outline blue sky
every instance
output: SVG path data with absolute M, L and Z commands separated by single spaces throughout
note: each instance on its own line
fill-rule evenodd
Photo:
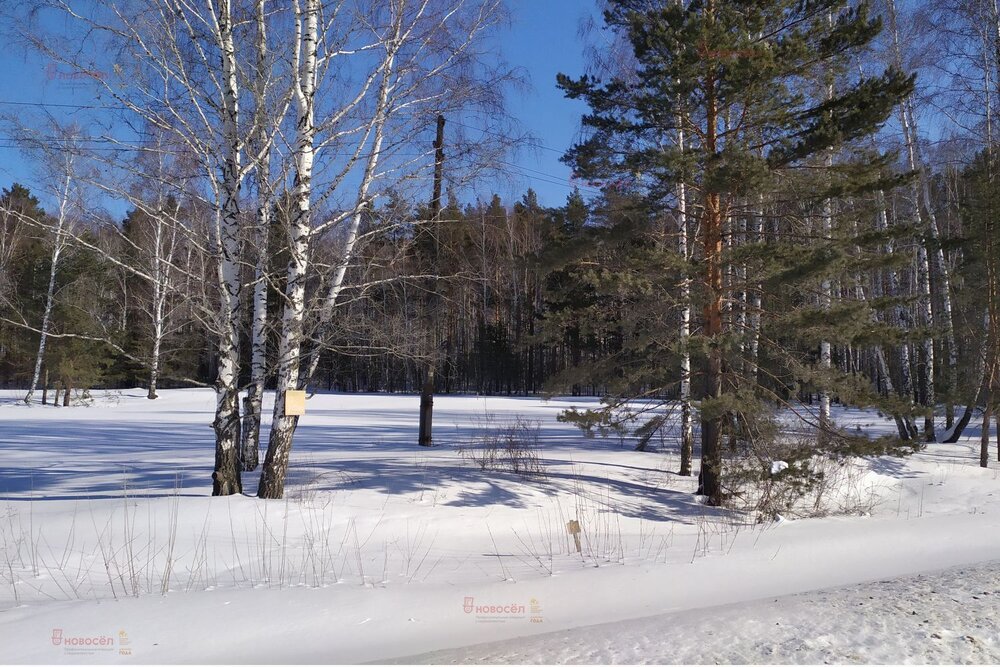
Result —
M 511 65 L 522 68 L 530 84 L 526 90 L 511 91 L 508 108 L 524 130 L 533 135 L 537 144 L 510 158 L 510 183 L 483 183 L 476 194 L 485 198 L 495 190 L 507 201 L 517 198 L 530 186 L 536 191 L 543 205 L 561 205 L 572 189 L 571 170 L 559 161 L 561 155 L 572 143 L 578 132 L 580 115 L 586 110 L 581 103 L 565 99 L 554 83 L 557 72 L 579 75 L 584 71 L 583 44 L 578 35 L 580 20 L 595 11 L 593 0 L 508 0 L 513 24 L 499 40 L 503 47 L 502 57 Z M 41 58 L 16 47 L 0 51 L 0 90 L 6 91 L 0 99 L 0 113 L 7 117 L 41 113 L 36 106 L 20 106 L 15 103 L 86 104 L 97 103 L 90 90 L 68 77 L 68 71 L 53 66 Z M 10 139 L 7 130 L 0 133 L 0 187 L 7 187 L 14 181 L 32 186 L 37 183 L 37 168 L 22 157 Z M 49 111 L 62 122 L 68 121 L 81 111 L 49 106 Z
M 571 170 L 559 161 L 562 153 L 572 144 L 578 133 L 580 116 L 587 110 L 583 103 L 565 99 L 555 85 L 556 74 L 561 72 L 575 76 L 582 74 L 585 66 L 583 57 L 584 45 L 578 35 L 579 21 L 595 11 L 593 0 L 509 0 L 514 20 L 504 54 L 510 64 L 524 68 L 529 78 L 530 89 L 522 93 L 513 93 L 510 102 L 511 112 L 537 140 L 541 147 L 526 150 L 514 160 L 519 167 L 522 190 L 529 186 L 535 189 L 543 205 L 561 205 L 571 191 Z

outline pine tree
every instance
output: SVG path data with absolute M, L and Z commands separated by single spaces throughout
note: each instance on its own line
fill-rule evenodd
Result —
M 846 77 L 848 61 L 862 51 L 881 30 L 881 21 L 869 17 L 868 4 L 834 0 L 693 0 L 687 4 L 647 0 L 611 0 L 603 16 L 609 28 L 627 37 L 634 57 L 635 73 L 602 81 L 588 75 L 576 80 L 561 74 L 557 82 L 570 98 L 586 100 L 592 111 L 582 119 L 590 137 L 568 151 L 565 159 L 585 178 L 598 180 L 631 179 L 651 210 L 676 209 L 676 183 L 686 183 L 698 223 L 694 298 L 702 307 L 700 333 L 690 341 L 701 348 L 701 491 L 715 506 L 722 502 L 721 472 L 723 432 L 733 420 L 742 401 L 753 401 L 758 387 L 733 380 L 739 336 L 728 311 L 736 290 L 730 277 L 734 254 L 726 247 L 731 222 L 746 212 L 748 203 L 794 180 L 800 184 L 796 192 L 816 202 L 838 194 L 871 187 L 884 160 L 871 155 L 851 167 L 824 165 L 823 157 L 875 131 L 913 87 L 913 79 L 892 68 L 875 77 Z M 835 260 L 835 248 L 822 238 L 810 257 L 788 256 L 784 279 L 816 280 L 819 272 Z M 684 147 L 678 147 L 677 132 L 685 132 Z M 832 94 L 822 82 L 837 81 Z

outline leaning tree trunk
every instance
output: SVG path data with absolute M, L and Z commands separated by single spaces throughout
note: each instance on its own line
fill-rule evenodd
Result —
M 386 45 L 387 50 L 382 72 L 382 80 L 371 126 L 372 144 L 360 181 L 341 256 L 327 290 L 318 306 L 319 314 L 315 337 L 316 343 L 310 351 L 302 375 L 302 385 L 309 384 L 318 368 L 323 341 L 328 337 L 340 294 L 343 289 L 347 271 L 353 258 L 360 233 L 360 227 L 370 203 L 370 192 L 378 170 L 384 139 L 384 131 L 388 116 L 388 105 L 391 80 L 395 73 L 396 61 L 401 25 L 397 18 L 393 39 Z
M 24 399 L 24 403 L 30 403 L 39 383 L 43 364 L 54 302 L 55 286 L 59 263 L 64 244 L 63 235 L 67 219 L 69 196 L 71 181 L 71 170 L 68 162 L 66 176 L 64 181 L 62 195 L 60 199 L 59 212 L 56 225 L 54 243 L 50 259 L 50 267 L 46 298 L 40 332 L 40 338 L 32 378 L 28 392 Z
M 897 348 L 897 356 L 900 369 L 901 382 L 899 392 L 908 406 L 912 407 L 914 393 L 911 369 L 911 360 L 909 344 L 903 341 Z M 880 190 L 876 194 L 878 209 L 878 214 L 876 219 L 877 231 L 884 233 L 888 231 L 889 224 L 884 193 Z M 907 330 L 911 328 L 911 321 L 910 314 L 902 304 L 897 303 L 892 312 L 892 323 L 895 327 Z M 888 270 L 887 275 L 888 298 L 897 300 L 902 294 L 899 278 L 896 270 Z M 900 435 L 905 439 L 914 439 L 919 436 L 917 429 L 910 415 L 901 415 L 907 435 Z M 883 250 L 886 257 L 891 257 L 895 251 L 894 243 L 890 240 L 884 245 Z M 888 378 L 888 368 L 885 372 Z
M 295 90 L 297 114 L 297 126 L 294 154 L 296 172 L 292 219 L 289 230 L 289 259 L 282 326 L 278 352 L 278 373 L 275 402 L 267 451 L 261 475 L 258 496 L 265 499 L 282 499 L 294 432 L 299 416 L 286 414 L 285 407 L 287 392 L 299 388 L 300 357 L 304 331 L 306 274 L 309 260 L 309 238 L 311 223 L 312 183 L 315 154 L 315 99 L 319 29 L 319 0 L 306 0 L 304 14 L 295 18 L 302 24 L 301 43 L 302 62 L 296 74 Z
M 980 402 L 981 396 L 989 390 L 985 385 L 987 381 L 986 368 L 988 363 L 990 318 L 988 308 L 984 313 L 983 336 L 976 362 L 977 377 L 975 393 L 970 400 L 966 402 L 961 416 L 946 433 L 942 439 L 943 443 L 956 443 L 961 437 L 971 420 L 974 411 Z
M 945 442 L 957 442 L 969 422 L 981 396 L 985 396 L 983 426 L 981 436 L 981 464 L 984 468 L 988 459 L 988 450 L 989 414 L 992 408 L 996 413 L 998 458 L 1000 462 L 1000 411 L 992 403 L 1000 389 L 996 380 L 1000 370 L 1000 270 L 998 257 L 996 216 L 992 210 L 987 217 L 983 237 L 986 274 L 986 304 L 981 345 L 977 361 L 980 375 L 975 398 L 966 404 L 962 416 L 955 425 Z M 995 46 L 1000 43 L 1000 2 L 993 0 L 992 4 L 991 30 L 981 32 L 983 43 L 984 69 L 992 70 L 991 62 L 1000 67 L 1000 51 Z M 985 90 L 985 119 L 986 141 L 985 151 L 989 185 L 994 186 L 994 146 L 992 138 L 992 87 L 987 83 Z

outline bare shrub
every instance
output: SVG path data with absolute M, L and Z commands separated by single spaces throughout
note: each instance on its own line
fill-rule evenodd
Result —
M 540 423 L 517 416 L 513 420 L 500 422 L 493 414 L 489 413 L 480 422 L 480 426 L 470 443 L 459 450 L 463 459 L 472 461 L 482 470 L 509 472 L 525 476 L 545 474 L 539 455 Z

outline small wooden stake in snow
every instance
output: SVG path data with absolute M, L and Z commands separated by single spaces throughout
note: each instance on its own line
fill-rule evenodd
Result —
M 576 549 L 578 553 L 582 553 L 580 534 L 581 530 L 579 522 L 576 520 L 570 520 L 567 525 L 567 532 L 573 536 Z
M 284 407 L 284 416 L 301 416 L 305 414 L 306 391 L 302 390 L 288 390 L 285 392 Z

